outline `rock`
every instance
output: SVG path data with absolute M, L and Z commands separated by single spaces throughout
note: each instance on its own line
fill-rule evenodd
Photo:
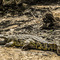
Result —
M 53 28 L 55 20 L 55 19 L 52 13 L 50 12 L 46 12 L 43 17 L 43 21 L 44 23 L 43 28 L 47 28 L 48 29 Z
M 26 0 L 3 0 L 3 5 L 9 5 L 14 4 L 18 5 L 16 4 L 27 3 L 29 4 L 36 1 L 32 0 L 28 0 L 30 1 Z

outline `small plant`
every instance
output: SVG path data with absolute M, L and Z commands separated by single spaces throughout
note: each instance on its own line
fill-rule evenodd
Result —
M 50 32 L 53 32 L 53 29 L 51 29 Z

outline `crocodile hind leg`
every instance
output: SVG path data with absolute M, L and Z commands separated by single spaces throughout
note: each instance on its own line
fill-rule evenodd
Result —
M 24 45 L 22 46 L 22 50 L 28 50 L 29 48 L 30 41 L 26 40 Z
M 22 48 L 22 50 L 25 50 L 23 51 L 28 50 L 29 50 L 29 44 L 25 44 Z

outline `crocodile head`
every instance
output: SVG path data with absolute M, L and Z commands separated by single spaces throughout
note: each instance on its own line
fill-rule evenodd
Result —
M 8 35 L 4 35 L 0 34 L 0 38 L 2 38 L 7 39 L 8 37 Z
M 5 36 L 1 34 L 0 35 L 0 45 L 4 45 L 7 41 L 7 36 Z
M 10 43 L 12 41 L 16 40 L 15 35 L 11 36 L 13 35 L 8 35 L 0 34 L 0 45 L 5 45 L 6 43 Z
M 12 37 L 8 37 L 11 35 L 6 35 L 2 34 L 4 35 L 0 34 L 0 38 L 3 38 L 5 40 L 2 42 L 7 42 L 5 43 L 12 41 Z M 1 43 L 1 39 L 0 41 Z

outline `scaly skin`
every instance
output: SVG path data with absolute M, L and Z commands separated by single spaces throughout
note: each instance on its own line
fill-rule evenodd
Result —
M 60 46 L 57 46 L 59 45 L 53 42 L 49 42 L 45 40 L 41 37 L 30 35 L 22 34 L 18 34 L 20 35 L 0 35 L 0 38 L 4 38 L 5 39 L 4 43 L 5 41 L 5 46 L 9 46 L 7 47 L 11 46 L 15 46 L 22 47 L 22 49 L 26 49 L 25 50 L 29 48 L 39 49 L 44 50 L 56 50 L 58 52 L 56 53 L 60 55 Z

